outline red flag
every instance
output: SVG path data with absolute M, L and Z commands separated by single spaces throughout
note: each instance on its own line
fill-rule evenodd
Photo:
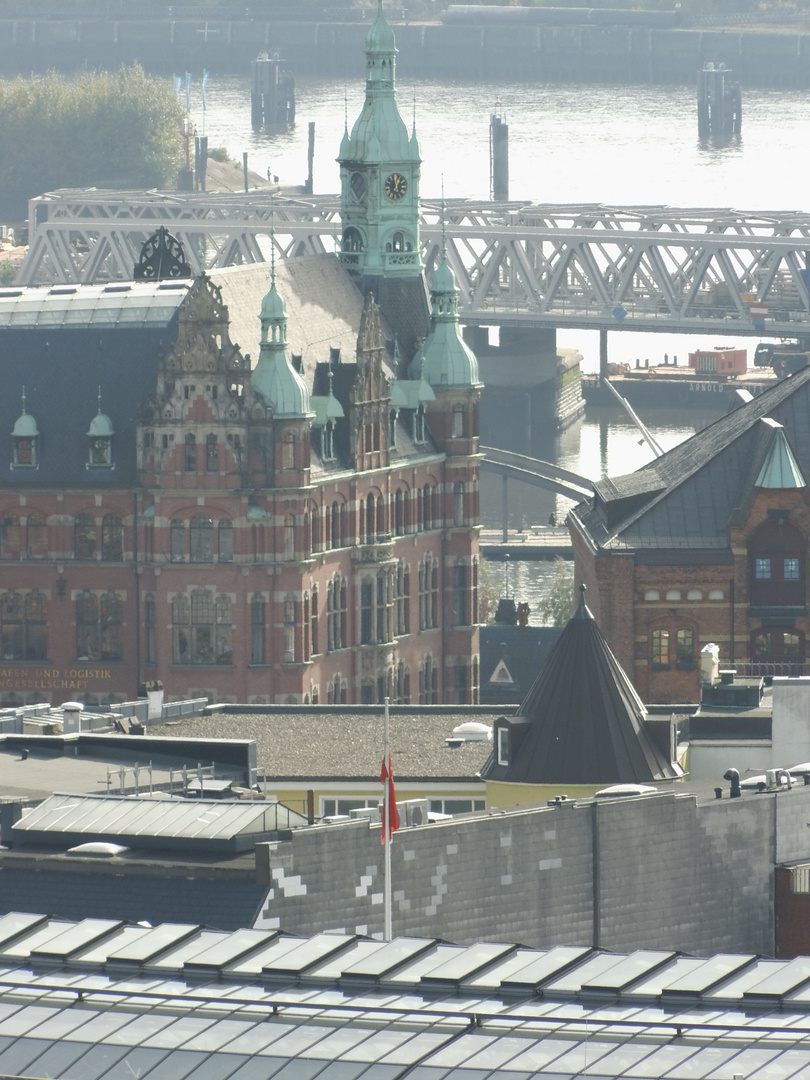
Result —
M 387 778 L 389 786 L 390 828 L 387 827 L 385 808 L 385 800 L 383 800 L 382 813 L 382 820 L 381 841 L 383 845 L 400 826 L 399 817 L 396 802 L 396 796 L 391 765 L 390 754 L 387 765 L 384 757 L 383 759 L 380 779 L 384 789 Z

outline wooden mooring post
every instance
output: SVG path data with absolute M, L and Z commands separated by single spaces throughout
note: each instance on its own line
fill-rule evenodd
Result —
M 724 64 L 708 61 L 698 75 L 697 95 L 698 101 L 698 132 L 700 137 L 726 137 L 740 134 L 742 117 L 741 90 L 739 83 L 732 79 L 732 72 Z
M 252 72 L 251 95 L 251 120 L 253 128 L 263 126 L 280 127 L 294 122 L 295 112 L 294 77 L 285 68 L 277 53 L 270 57 L 263 52 L 251 65 Z

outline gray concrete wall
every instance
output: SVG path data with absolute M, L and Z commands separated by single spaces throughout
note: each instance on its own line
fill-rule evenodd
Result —
M 509 940 L 540 948 L 560 944 L 596 944 L 606 949 L 667 948 L 702 954 L 720 951 L 773 952 L 773 860 L 810 858 L 810 787 L 786 792 L 699 804 L 693 796 L 666 793 L 637 800 L 575 804 L 482 814 L 397 832 L 392 849 L 394 935 L 440 936 L 454 941 Z M 267 848 L 271 887 L 258 924 L 309 935 L 325 928 L 379 934 L 383 927 L 383 854 L 379 829 L 359 822 L 301 830 L 289 842 Z

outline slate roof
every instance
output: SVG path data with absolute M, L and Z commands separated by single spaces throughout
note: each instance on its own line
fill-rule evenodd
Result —
M 266 769 L 269 782 L 343 780 L 379 783 L 383 746 L 383 707 L 355 706 L 350 711 L 331 707 L 283 707 L 241 712 L 220 711 L 208 716 L 187 718 L 178 725 L 150 725 L 148 733 L 193 738 L 254 739 L 257 744 L 258 773 L 263 777 Z M 424 781 L 471 782 L 489 755 L 490 742 L 471 742 L 451 750 L 445 742 L 455 727 L 471 719 L 491 724 L 499 714 L 497 708 L 412 706 L 390 709 L 390 744 L 394 774 L 398 783 Z
M 658 549 L 704 550 L 719 559 L 728 554 L 728 527 L 756 482 L 773 445 L 774 427 L 760 422 L 765 417 L 781 424 L 800 473 L 810 476 L 810 367 L 778 383 L 633 474 L 605 479 L 595 485 L 595 496 L 579 505 L 570 513 L 574 528 L 579 528 L 602 550 L 652 552 Z
M 353 362 L 365 297 L 335 255 L 314 255 L 280 260 L 275 263 L 276 287 L 286 304 L 287 318 L 287 338 L 291 354 L 301 356 L 305 380 L 311 388 L 317 362 L 329 361 L 330 348 L 339 348 L 344 361 Z M 229 316 L 229 333 L 231 341 L 238 344 L 243 354 L 249 353 L 253 367 L 258 356 L 260 336 L 259 315 L 263 299 L 270 287 L 270 268 L 267 263 L 212 270 L 209 275 L 214 283 L 221 287 Z M 383 332 L 390 341 L 393 333 L 384 323 Z M 389 365 L 387 374 L 393 374 Z M 389 358 L 384 354 L 383 363 Z
M 675 779 L 681 772 L 664 757 L 644 727 L 646 712 L 630 681 L 605 640 L 584 601 L 583 586 L 580 603 L 510 724 L 510 764 L 498 765 L 494 754 L 481 772 L 484 779 L 537 784 L 554 783 L 593 784 L 639 783 Z
M 136 446 L 135 431 L 140 404 L 155 388 L 159 357 L 177 336 L 177 315 L 191 282 L 173 284 L 181 287 L 167 290 L 154 283 L 133 285 L 129 292 L 105 292 L 105 286 L 78 287 L 71 293 L 38 288 L 0 290 L 0 375 L 4 391 L 0 398 L 0 484 L 9 488 L 86 487 L 91 490 L 132 485 L 136 474 Z M 26 394 L 26 409 L 36 421 L 40 438 L 37 469 L 9 469 L 12 449 L 11 433 L 20 414 L 23 386 Z M 86 468 L 89 454 L 88 428 L 98 409 L 99 385 L 104 409 L 114 426 L 112 468 Z
M 480 699 L 482 704 L 519 705 L 532 685 L 555 644 L 563 631 L 563 627 L 516 626 L 493 624 L 479 628 L 480 663 Z M 511 682 L 503 681 L 506 674 L 511 678 Z M 500 666 L 501 679 L 496 677 Z M 491 681 L 495 674 L 497 681 Z

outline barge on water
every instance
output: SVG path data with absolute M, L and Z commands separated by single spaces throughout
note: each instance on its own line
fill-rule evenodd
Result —
M 754 368 L 748 368 L 746 349 L 717 348 L 690 353 L 688 367 L 666 362 L 658 365 L 632 368 L 627 364 L 609 365 L 608 375 L 612 387 L 633 406 L 675 407 L 699 404 L 726 406 L 722 399 L 743 390 L 755 397 L 779 380 L 776 365 L 765 367 L 757 349 Z M 615 398 L 596 375 L 582 375 L 582 394 L 588 404 L 614 404 Z

